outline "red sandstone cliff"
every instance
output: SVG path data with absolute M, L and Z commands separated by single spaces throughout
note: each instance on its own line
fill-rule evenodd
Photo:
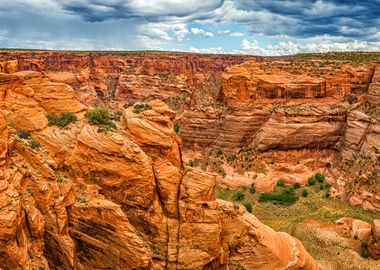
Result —
M 91 105 L 96 102 L 105 102 L 116 108 L 120 108 L 129 101 L 151 98 L 177 98 L 190 97 L 194 90 L 201 89 L 209 84 L 218 87 L 221 82 L 217 79 L 226 67 L 249 60 L 261 60 L 263 57 L 230 55 L 199 55 L 187 53 L 151 52 L 84 52 L 24 51 L 2 51 L 0 55 L 0 72 L 10 73 L 18 71 L 38 71 L 43 73 L 55 82 L 63 82 L 72 86 L 76 92 L 80 101 L 87 105 Z
M 99 127 L 90 125 L 84 116 L 86 106 L 76 100 L 71 87 L 60 83 L 53 83 L 38 72 L 22 72 L 13 74 L 0 74 L 0 221 L 0 264 L 2 269 L 200 269 L 309 269 L 319 268 L 299 241 L 287 234 L 275 232 L 243 209 L 237 209 L 230 203 L 216 200 L 214 194 L 216 176 L 184 167 L 181 158 L 181 142 L 173 130 L 174 112 L 160 100 L 149 101 L 150 108 L 138 113 L 131 107 L 124 110 L 116 130 L 100 132 Z M 65 110 L 74 112 L 79 120 L 65 128 L 47 125 L 46 113 L 57 113 Z

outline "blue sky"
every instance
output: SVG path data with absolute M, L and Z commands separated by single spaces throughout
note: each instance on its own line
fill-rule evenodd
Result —
M 169 50 L 211 53 L 231 53 L 265 55 L 281 55 L 305 52 L 348 51 L 380 51 L 380 0 L 356 1 L 346 0 L 323 1 L 299 0 L 170 0 L 2 0 L 0 7 L 0 47 L 19 48 L 69 49 L 78 50 Z

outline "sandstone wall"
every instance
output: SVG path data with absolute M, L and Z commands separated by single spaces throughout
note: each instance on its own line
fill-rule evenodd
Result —
M 0 168 L 0 251 L 1 269 L 200 269 L 307 269 L 320 269 L 298 240 L 284 233 L 278 233 L 258 221 L 253 215 L 226 202 L 216 200 L 214 194 L 216 179 L 215 175 L 183 167 L 181 156 L 181 142 L 173 130 L 174 112 L 160 100 L 149 101 L 150 108 L 137 113 L 133 107 L 123 110 L 122 118 L 117 124 L 117 130 L 103 131 L 87 122 L 83 115 L 86 107 L 76 100 L 71 87 L 52 83 L 44 76 L 36 73 L 24 72 L 10 75 L 1 74 L 1 107 L 8 125 L 0 118 L 2 164 Z M 65 128 L 46 125 L 46 114 L 58 112 L 63 109 L 76 113 L 78 121 Z M 21 129 L 30 130 L 31 137 L 19 136 L 15 133 Z M 20 102 L 7 98 L 17 94 Z M 48 93 L 61 93 L 56 100 Z M 32 141 L 42 144 L 36 148 Z

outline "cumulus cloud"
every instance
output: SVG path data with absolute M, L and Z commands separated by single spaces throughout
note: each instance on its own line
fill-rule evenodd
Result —
M 327 37 L 320 37 L 306 40 L 302 43 L 293 41 L 282 42 L 272 45 L 268 45 L 264 47 L 260 46 L 257 40 L 249 41 L 245 38 L 242 42 L 241 47 L 242 52 L 250 54 L 254 54 L 271 56 L 275 56 L 292 54 L 305 53 L 318 52 L 320 53 L 334 51 L 380 51 L 380 42 L 375 42 L 361 41 L 355 40 L 351 42 L 332 42 L 334 41 L 326 42 L 322 41 Z
M 200 28 L 191 28 L 191 33 L 194 35 L 204 37 L 212 37 L 215 35 L 211 32 L 208 32 Z
M 267 35 L 285 35 L 295 37 L 309 37 L 326 34 L 340 36 L 365 39 L 370 38 L 366 29 L 375 27 L 379 33 L 379 29 L 380 22 L 377 14 L 380 7 L 380 0 L 369 1 L 317 0 L 274 1 L 274 0 L 241 0 L 226 2 L 224 15 L 225 19 L 240 23 L 246 26 L 249 31 L 253 33 L 259 33 Z M 346 31 L 342 31 L 342 26 L 345 26 Z
M 245 36 L 245 34 L 240 32 L 236 32 L 228 29 L 223 31 L 218 31 L 218 34 L 221 35 L 228 35 L 232 37 L 241 37 Z
M 333 40 L 336 38 L 326 37 L 315 38 L 307 39 L 306 42 L 301 43 L 295 41 L 279 42 L 273 45 L 260 46 L 259 42 L 255 40 L 250 41 L 243 38 L 240 49 L 228 50 L 221 47 L 200 48 L 190 47 L 188 51 L 196 53 L 219 54 L 242 54 L 251 55 L 274 56 L 288 55 L 302 53 L 309 53 L 314 52 L 319 53 L 335 51 L 380 51 L 380 42 L 372 42 L 355 40 L 351 42 L 324 42 L 323 40 L 329 39 Z
M 152 49 L 191 48 L 197 50 L 226 51 L 222 44 L 215 46 L 215 40 L 223 36 L 223 40 L 236 37 L 245 37 L 240 48 L 230 49 L 231 53 L 284 54 L 309 51 L 342 50 L 377 50 L 380 37 L 380 18 L 377 13 L 380 9 L 380 0 L 362 1 L 332 0 L 286 0 L 282 1 L 272 0 L 187 0 L 109 0 L 105 1 L 95 0 L 2 0 L 0 8 L 0 39 L 3 47 L 40 47 L 52 49 Z M 194 36 L 209 37 L 203 42 L 210 42 L 210 48 L 196 49 Z M 255 41 L 259 35 L 271 44 L 264 46 Z M 232 31 L 231 25 L 237 26 L 242 32 Z M 190 28 L 194 24 L 203 26 Z

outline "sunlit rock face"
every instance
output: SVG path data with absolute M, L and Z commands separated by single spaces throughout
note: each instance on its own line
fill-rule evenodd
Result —
M 59 83 L 53 83 L 45 76 L 39 73 L 22 72 L 14 74 L 1 74 L 0 154 L 0 261 L 2 269 L 215 269 L 226 269 L 231 265 L 248 269 L 320 269 L 299 241 L 287 234 L 273 231 L 243 209 L 237 209 L 230 203 L 216 200 L 214 194 L 216 175 L 183 167 L 181 155 L 181 142 L 173 129 L 174 111 L 160 100 L 153 100 L 147 103 L 144 110 L 136 111 L 133 106 L 123 110 L 116 129 L 106 131 L 90 124 L 84 114 L 87 107 L 76 99 L 72 87 Z M 64 128 L 47 124 L 46 114 L 70 111 L 76 115 L 78 120 Z
M 350 104 L 343 101 L 352 95 L 360 95 L 375 87 L 371 80 L 376 66 L 373 62 L 362 66 L 343 65 L 312 68 L 315 64 L 311 63 L 311 67 L 298 63 L 279 61 L 272 62 L 250 62 L 226 68 L 221 78 L 220 100 L 226 105 L 210 107 L 195 107 L 184 112 L 183 119 L 184 126 L 181 132 L 185 148 L 212 146 L 233 150 L 242 147 L 254 147 L 260 150 L 277 149 L 296 149 L 309 148 L 314 149 L 333 148 L 344 133 L 347 120 L 347 115 L 350 110 Z

